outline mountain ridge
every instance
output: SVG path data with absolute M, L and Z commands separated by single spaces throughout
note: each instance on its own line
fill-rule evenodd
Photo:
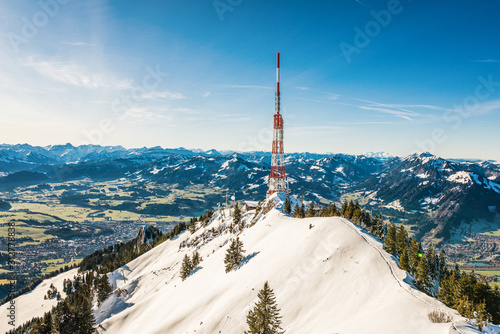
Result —
M 309 201 L 326 203 L 332 201 L 339 203 L 344 197 L 351 198 L 353 193 L 369 210 L 382 211 L 393 210 L 391 214 L 398 216 L 397 211 L 404 212 L 408 219 L 418 222 L 417 233 L 420 237 L 425 235 L 445 240 L 450 238 L 452 230 L 464 221 L 469 223 L 479 219 L 493 220 L 500 212 L 500 166 L 488 161 L 461 161 L 446 159 L 424 152 L 415 153 L 402 158 L 376 152 L 373 157 L 362 155 L 334 154 L 318 154 L 304 152 L 287 154 L 285 158 L 291 192 Z M 17 188 L 47 183 L 61 183 L 88 179 L 95 182 L 104 182 L 122 179 L 144 186 L 148 184 L 167 185 L 175 184 L 179 187 L 197 186 L 207 189 L 218 189 L 235 194 L 237 198 L 256 200 L 266 195 L 270 168 L 271 153 L 267 152 L 220 152 L 213 150 L 164 149 L 160 147 L 129 149 L 118 147 L 90 145 L 75 147 L 71 145 L 56 145 L 44 148 L 27 145 L 11 145 L 1 144 L 0 149 L 0 189 L 8 193 Z M 208 198 L 205 207 L 213 207 L 224 201 L 222 193 Z M 182 214 L 200 214 L 201 203 L 192 200 L 192 212 L 188 204 Z M 122 203 L 119 209 L 139 207 L 139 204 Z M 66 198 L 64 203 L 71 204 L 71 198 Z M 73 204 L 83 204 L 79 201 Z

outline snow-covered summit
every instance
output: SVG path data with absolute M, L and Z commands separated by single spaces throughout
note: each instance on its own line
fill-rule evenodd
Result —
M 382 244 L 345 219 L 339 217 L 296 219 L 288 217 L 272 207 L 273 203 L 279 207 L 284 203 L 284 193 L 271 195 L 261 206 L 266 214 L 256 215 L 254 211 L 243 212 L 243 220 L 246 226 L 242 231 L 230 232 L 232 221 L 230 210 L 217 211 L 208 224 L 192 234 L 186 231 L 173 240 L 167 241 L 108 276 L 119 293 L 113 295 L 95 312 L 99 333 L 242 333 L 246 328 L 246 315 L 257 299 L 257 293 L 266 280 L 274 290 L 282 316 L 283 328 L 289 333 L 473 333 L 472 329 L 464 329 L 463 318 L 434 299 L 414 289 L 406 272 L 399 270 L 393 258 L 382 249 Z M 224 260 L 226 250 L 236 233 L 242 241 L 247 256 L 236 270 L 225 273 Z M 195 271 L 183 281 L 179 276 L 182 259 L 187 254 L 191 256 L 196 249 L 204 259 Z M 428 314 L 434 310 L 441 310 L 455 318 L 453 323 L 436 324 L 429 321 Z
M 386 152 L 369 152 L 362 155 L 369 158 L 374 158 L 380 160 L 388 160 L 392 158 L 394 158 L 394 156 Z

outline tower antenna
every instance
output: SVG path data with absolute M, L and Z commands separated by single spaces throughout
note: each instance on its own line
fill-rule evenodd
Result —
M 277 76 L 276 97 L 275 106 L 276 112 L 274 116 L 273 140 L 272 147 L 271 170 L 270 174 L 268 195 L 278 192 L 282 192 L 289 193 L 287 178 L 285 171 L 283 136 L 283 119 L 280 113 L 280 53 L 277 51 L 277 70 L 276 74 Z

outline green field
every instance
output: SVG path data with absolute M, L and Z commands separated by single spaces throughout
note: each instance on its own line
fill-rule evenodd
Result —
M 49 260 L 42 261 L 49 264 L 49 263 L 53 263 L 43 270 L 44 275 L 45 274 L 53 272 L 60 269 L 67 265 L 71 266 L 71 265 L 75 264 L 79 264 L 82 260 L 83 259 L 76 259 L 70 262 L 56 264 L 55 262 L 61 261 L 62 260 L 63 262 L 63 259 L 53 259 Z
M 500 276 L 500 270 L 493 270 L 489 271 L 483 270 L 475 270 L 474 272 L 477 274 L 488 277 L 493 276 Z M 471 272 L 471 270 L 465 270 L 463 271 L 470 272 Z
M 488 235 L 499 236 L 500 236 L 500 228 L 499 230 L 484 232 L 480 234 Z
M 25 237 L 30 237 L 36 241 L 43 241 L 49 239 L 54 238 L 54 236 L 43 233 L 48 229 L 31 227 L 24 226 L 24 222 L 19 224 L 16 224 L 15 228 L 16 238 Z M 4 237 L 8 237 L 8 232 L 9 226 L 0 227 L 0 236 Z
M 62 258 L 58 258 L 60 259 L 50 259 L 41 261 L 44 263 L 51 264 L 57 264 L 64 263 L 64 259 Z
M 347 193 L 342 195 L 341 198 L 341 203 L 343 203 L 345 201 L 351 201 L 351 200 L 355 202 L 358 201 L 360 205 L 366 205 L 369 201 L 369 199 L 365 197 L 363 197 L 363 192 L 355 192 L 351 193 Z

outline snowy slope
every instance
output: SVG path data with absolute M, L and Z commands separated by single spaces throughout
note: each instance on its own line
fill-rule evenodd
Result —
M 43 281 L 33 290 L 14 299 L 16 308 L 16 327 L 30 320 L 34 317 L 42 317 L 44 313 L 50 311 L 57 303 L 56 299 L 45 300 L 44 297 L 47 293 L 51 284 L 53 284 L 65 299 L 66 295 L 63 291 L 63 283 L 64 279 L 72 279 L 77 273 L 77 269 L 73 269 Z M 14 328 L 9 325 L 5 319 L 7 319 L 7 308 L 11 304 L 9 303 L 0 306 L 0 334 Z
M 99 333 L 242 333 L 246 328 L 246 315 L 257 299 L 257 293 L 267 279 L 274 290 L 283 318 L 283 327 L 287 333 L 426 333 L 457 333 L 452 326 L 462 327 L 463 318 L 439 302 L 411 288 L 405 272 L 398 269 L 396 264 L 377 241 L 343 218 L 322 218 L 292 219 L 273 209 L 253 226 L 245 229 L 240 235 L 248 258 L 240 268 L 226 274 L 223 261 L 228 242 L 234 236 L 227 231 L 215 237 L 206 234 L 209 229 L 227 226 L 232 218 L 223 219 L 217 212 L 209 225 L 193 234 L 185 232 L 176 239 L 164 243 L 109 275 L 114 285 L 128 293 L 114 294 L 95 312 Z M 180 264 L 185 254 L 192 254 L 195 247 L 180 247 L 181 244 L 197 243 L 203 259 L 198 270 L 184 281 L 179 278 Z M 433 324 L 428 320 L 427 313 L 439 308 L 453 316 L 455 323 Z M 244 216 L 248 223 L 253 216 L 252 211 Z M 462 328 L 460 333 L 471 333 L 474 331 Z M 200 236 L 205 232 L 205 241 Z

